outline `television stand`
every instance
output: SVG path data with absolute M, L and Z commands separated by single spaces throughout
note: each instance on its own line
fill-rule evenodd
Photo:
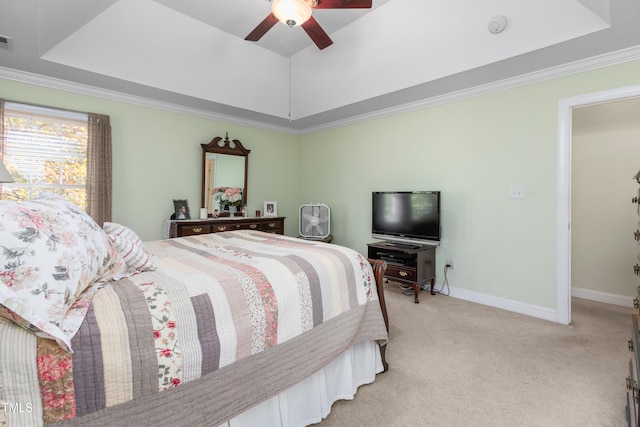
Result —
M 414 245 L 390 244 L 387 242 L 382 241 L 368 244 L 368 258 L 384 260 L 387 264 L 387 268 L 384 277 L 391 280 L 412 285 L 414 293 L 414 302 L 419 303 L 418 295 L 421 287 L 430 283 L 431 289 L 431 294 L 435 296 L 435 254 L 436 246 L 426 245 Z
M 416 245 L 400 243 L 390 242 L 384 242 L 384 246 L 391 247 L 399 249 L 417 249 L 421 246 L 420 245 Z

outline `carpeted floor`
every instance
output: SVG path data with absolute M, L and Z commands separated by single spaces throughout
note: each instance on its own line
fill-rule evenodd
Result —
M 566 326 L 441 295 L 432 296 L 427 292 L 421 292 L 421 304 L 416 304 L 393 283 L 387 283 L 385 291 L 391 330 L 387 353 L 390 371 L 378 375 L 374 383 L 360 387 L 354 400 L 335 402 L 330 415 L 320 423 L 321 427 L 342 426 L 563 426 L 623 426 L 626 397 L 625 379 L 631 354 L 627 348 L 631 327 L 630 309 L 578 299 L 572 300 L 572 325 Z

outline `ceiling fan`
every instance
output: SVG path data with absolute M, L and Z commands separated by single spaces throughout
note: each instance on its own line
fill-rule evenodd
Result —
M 372 8 L 372 0 L 272 0 L 272 12 L 244 39 L 250 41 L 258 41 L 263 36 L 279 21 L 290 27 L 301 26 L 317 46 L 321 50 L 329 46 L 333 43 L 331 39 L 312 16 L 312 9 L 335 9 L 368 8 Z

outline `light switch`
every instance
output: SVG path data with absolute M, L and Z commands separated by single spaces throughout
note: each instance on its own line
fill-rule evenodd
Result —
M 514 199 L 518 199 L 525 198 L 525 191 L 524 186 L 520 185 L 515 185 L 517 186 L 511 186 L 510 189 L 510 198 Z

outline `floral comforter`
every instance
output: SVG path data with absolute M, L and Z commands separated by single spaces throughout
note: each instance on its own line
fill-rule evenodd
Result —
M 38 337 L 6 319 L 0 318 L 0 425 L 41 425 L 89 415 L 192 382 L 302 336 L 327 322 L 336 321 L 351 310 L 377 301 L 376 287 L 369 262 L 356 252 L 344 247 L 252 231 L 235 231 L 223 233 L 147 242 L 145 248 L 158 270 L 140 273 L 109 284 L 96 292 L 83 323 L 71 343 L 73 354 L 63 350 L 54 340 Z M 376 311 L 375 339 L 387 339 L 380 313 Z

